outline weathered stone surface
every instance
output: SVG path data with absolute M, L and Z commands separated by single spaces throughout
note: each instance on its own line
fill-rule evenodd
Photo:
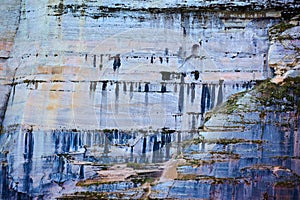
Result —
M 296 199 L 299 193 L 299 116 L 296 109 L 299 101 L 297 87 L 300 83 L 295 79 L 279 88 L 274 84 L 265 83 L 252 92 L 237 93 L 251 89 L 254 83 L 249 80 L 263 79 L 268 76 L 267 63 L 268 40 L 267 29 L 281 20 L 281 11 L 248 11 L 252 9 L 282 6 L 297 8 L 298 4 L 292 1 L 260 2 L 226 1 L 132 1 L 128 2 L 55 0 L 49 1 L 21 0 L 21 17 L 16 36 L 9 51 L 0 51 L 5 60 L 5 83 L 11 84 L 11 89 L 4 124 L 6 132 L 0 135 L 0 175 L 0 199 L 74 199 L 78 198 L 97 199 L 134 199 L 161 198 L 250 199 L 254 196 L 266 200 L 270 194 L 278 199 Z M 215 111 L 204 127 L 215 131 L 209 132 L 197 128 L 203 124 L 204 113 L 220 105 L 219 113 Z M 201 5 L 216 9 L 224 7 L 225 11 L 205 10 L 196 6 Z M 113 65 L 118 66 L 122 63 L 120 69 L 113 70 Z M 291 24 L 296 27 L 295 19 Z M 221 104 L 228 99 L 227 104 Z
M 5 128 L 15 124 L 30 125 L 48 130 L 59 128 L 95 129 L 116 128 L 129 129 L 133 127 L 158 129 L 164 127 L 186 130 L 201 126 L 201 115 L 206 111 L 219 104 L 235 92 L 245 89 L 244 82 L 253 79 L 263 79 L 266 75 L 267 69 L 264 63 L 268 43 L 267 28 L 279 21 L 280 12 L 276 11 L 242 13 L 214 12 L 203 12 L 189 11 L 192 13 L 170 12 L 164 11 L 157 13 L 148 12 L 140 8 L 155 7 L 156 3 L 149 1 L 145 5 L 138 2 L 121 5 L 122 9 L 111 9 L 106 7 L 119 7 L 109 2 L 97 2 L 88 2 L 83 4 L 73 1 L 40 1 L 22 2 L 21 15 L 12 55 L 8 62 L 9 70 L 15 72 L 15 84 L 10 97 L 4 122 Z M 120 53 L 121 67 L 115 73 L 112 68 L 114 57 Z M 207 84 L 211 95 L 202 97 L 203 83 Z M 172 7 L 171 2 L 162 1 L 163 7 Z M 191 7 L 199 3 L 191 1 L 186 3 Z M 229 86 L 225 89 L 219 80 Z M 199 78 L 194 77 L 197 70 Z M 207 6 L 215 2 L 207 2 Z M 234 89 L 231 85 L 238 85 Z M 136 9 L 130 10 L 133 5 Z M 186 76 L 181 78 L 183 72 Z
M 208 115 L 211 115 L 207 122 L 205 122 L 204 127 L 205 129 L 218 131 L 225 130 L 227 131 L 232 130 L 240 130 L 240 131 L 251 128 L 252 125 L 260 122 L 260 117 L 261 105 L 256 97 L 256 91 L 249 91 L 249 92 L 238 94 L 234 97 L 231 97 L 228 102 L 227 102 L 219 108 L 212 111 L 212 114 L 209 113 Z
M 5 1 L 1 2 L 0 11 L 0 51 L 0 126 L 2 130 L 2 125 L 8 104 L 9 96 L 10 98 L 11 86 L 6 84 L 10 84 L 13 77 L 14 72 L 13 67 L 8 67 L 8 59 L 14 55 L 10 54 L 14 45 L 14 39 L 19 25 L 20 9 L 21 4 L 20 0 L 15 0 L 9 1 Z
M 268 54 L 269 55 L 268 60 L 269 66 L 274 69 L 274 74 L 275 76 L 273 80 L 275 82 L 282 82 L 286 78 L 290 76 L 292 77 L 296 77 L 298 73 L 297 67 L 299 66 L 299 58 L 300 38 L 299 31 L 300 33 L 299 15 L 291 19 L 291 21 L 282 23 L 273 27 L 270 31 L 271 45 Z

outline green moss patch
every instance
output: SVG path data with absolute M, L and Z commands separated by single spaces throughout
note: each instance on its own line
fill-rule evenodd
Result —
M 243 97 L 246 93 L 248 91 L 242 91 L 244 92 L 240 92 L 233 95 L 229 97 L 229 98 L 225 103 L 220 109 L 219 111 L 218 109 L 218 112 L 227 114 L 231 114 L 235 112 L 238 112 L 239 104 L 238 105 L 238 100 Z
M 279 108 L 279 111 L 284 111 L 282 112 L 291 111 L 295 111 L 295 107 L 296 107 L 298 112 L 300 108 L 300 102 L 298 98 L 295 98 L 300 96 L 300 77 L 295 77 L 297 78 L 286 78 L 282 84 L 276 84 L 271 82 L 267 80 L 259 85 L 258 85 L 256 89 L 257 93 L 257 98 L 262 105 L 267 106 L 274 106 Z
M 295 26 L 295 25 L 289 23 L 283 22 L 281 23 L 276 25 L 271 28 L 270 27 L 270 32 L 275 33 L 281 33 L 287 30 L 288 29 L 289 29 Z
M 207 140 L 203 137 L 198 137 L 200 138 L 195 138 L 193 142 L 195 144 L 203 143 L 214 144 L 218 144 L 227 145 L 232 144 L 245 143 L 260 144 L 261 144 L 265 141 L 259 140 L 248 140 L 241 138 L 227 138 L 211 139 Z

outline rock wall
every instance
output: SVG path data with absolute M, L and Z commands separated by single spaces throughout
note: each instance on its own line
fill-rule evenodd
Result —
M 256 198 L 297 199 L 299 192 L 299 138 L 299 78 L 288 79 L 280 86 L 267 81 L 250 92 L 237 93 L 252 88 L 252 80 L 268 78 L 267 58 L 269 41 L 267 29 L 281 21 L 281 11 L 231 12 L 239 6 L 253 2 L 231 1 L 175 1 L 131 1 L 123 5 L 110 1 L 24 0 L 14 8 L 21 6 L 20 22 L 15 25 L 18 29 L 16 36 L 12 34 L 13 41 L 2 71 L 3 76 L 2 83 L 10 100 L 2 102 L 6 110 L 4 124 L 7 132 L 0 135 L 0 199 L 98 198 L 159 199 L 176 198 L 211 199 L 247 199 Z M 229 6 L 223 11 L 212 10 L 199 12 L 193 5 L 206 4 L 216 9 L 222 7 L 221 2 Z M 205 113 L 216 106 L 220 106 L 204 126 L 209 132 L 200 130 Z M 274 3 L 297 7 L 293 2 L 279 1 L 268 3 L 261 1 L 265 5 L 254 8 L 266 7 Z M 157 10 L 157 5 L 166 8 Z M 120 69 L 112 68 L 121 64 Z M 150 9 L 141 6 L 146 4 Z
M 231 96 L 229 100 L 218 110 L 207 114 L 208 121 L 205 124 L 205 128 L 212 130 L 244 130 L 261 121 L 261 116 L 265 116 L 265 112 L 292 112 L 291 120 L 294 120 L 293 116 L 298 116 L 299 102 L 299 93 L 297 89 L 300 75 L 299 55 L 300 45 L 300 32 L 299 14 L 289 20 L 276 25 L 269 29 L 270 45 L 268 53 L 268 65 L 272 70 L 274 76 L 271 80 L 271 82 L 266 81 L 252 91 L 247 93 L 241 93 Z
M 203 12 L 193 11 L 195 2 L 187 2 L 188 8 L 174 9 L 167 2 L 161 1 L 165 6 L 172 9 L 155 12 L 144 10 L 138 0 L 134 4 L 136 9 L 126 8 L 134 5 L 113 5 L 115 9 L 109 8 L 110 2 L 49 1 L 29 1 L 23 0 L 21 6 L 21 16 L 8 69 L 15 73 L 14 80 L 4 122 L 5 128 L 17 125 L 32 125 L 48 129 L 65 127 L 66 128 L 92 129 L 101 128 L 129 128 L 136 125 L 144 127 L 157 127 L 155 120 L 150 117 L 161 105 L 165 105 L 167 109 L 159 109 L 163 118 L 160 128 L 165 126 L 187 129 L 201 125 L 201 116 L 205 111 L 218 104 L 217 99 L 224 100 L 232 93 L 246 89 L 246 82 L 255 79 L 264 79 L 267 75 L 266 59 L 268 43 L 267 29 L 280 21 L 281 11 L 254 11 L 246 13 L 214 10 Z M 206 83 L 211 94 L 209 105 L 200 99 L 209 97 L 202 94 L 203 87 Z M 112 68 L 115 57 L 119 54 L 122 66 L 115 73 Z M 132 122 L 132 117 L 144 115 L 141 122 Z M 155 2 L 147 2 L 145 7 L 155 7 Z M 223 84 L 219 85 L 219 80 L 224 80 Z M 141 93 L 146 87 L 148 92 Z M 186 75 L 181 79 L 181 72 Z
M 295 77 L 300 75 L 300 67 L 299 63 L 300 59 L 300 24 L 299 19 L 300 21 L 300 15 L 294 17 L 289 21 L 281 23 L 271 28 L 269 32 L 271 41 L 268 60 L 269 66 L 273 69 L 275 77 L 273 80 L 275 82 L 280 82 L 284 79 L 288 77 Z
M 299 8 L 299 4 L 294 0 L 279 0 L 275 1 L 267 0 L 221 0 L 217 1 L 209 0 L 203 0 L 199 1 L 195 0 L 174 0 L 176 1 L 165 0 L 157 1 L 153 0 L 141 1 L 137 0 L 131 1 L 125 1 L 119 0 L 112 2 L 108 0 L 96 1 L 82 1 L 82 6 L 84 7 L 92 5 L 93 6 L 98 6 L 99 4 L 105 8 L 110 8 L 114 10 L 141 10 L 149 9 L 154 11 L 158 11 L 162 9 L 166 9 L 167 10 L 175 8 L 178 9 L 186 9 L 195 10 L 203 8 L 214 8 L 223 10 L 226 9 L 244 9 L 257 10 L 269 8 L 287 8 L 292 9 Z M 63 9 L 65 3 L 66 4 L 74 8 L 72 5 L 73 1 L 65 1 L 61 0 L 59 5 L 55 6 Z M 55 5 L 56 1 L 51 4 Z
M 20 12 L 21 0 L 13 0 L 11 1 L 5 1 L 1 2 L 0 13 L 0 20 L 1 18 L 0 24 L 1 28 L 0 29 L 0 125 L 2 128 L 2 123 L 4 118 L 7 107 L 10 94 L 11 88 L 10 84 L 13 78 L 14 74 L 14 68 L 17 66 L 9 66 L 9 60 L 14 56 L 11 54 L 14 44 L 14 40 L 18 27 L 20 18 Z

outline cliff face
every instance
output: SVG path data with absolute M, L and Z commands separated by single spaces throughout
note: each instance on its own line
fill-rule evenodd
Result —
M 0 24 L 1 28 L 0 29 L 0 125 L 2 128 L 2 124 L 8 104 L 11 89 L 10 84 L 13 78 L 14 74 L 14 70 L 15 66 L 11 66 L 9 61 L 13 56 L 11 52 L 13 48 L 14 44 L 14 40 L 19 24 L 20 18 L 20 12 L 21 0 L 14 0 L 12 1 L 6 1 L 2 2 L 0 9 L 0 20 L 1 18 Z
M 299 19 L 299 15 L 287 21 L 276 25 L 270 28 L 269 31 L 270 45 L 268 53 L 268 65 L 271 69 L 272 77 L 271 82 L 275 83 L 279 83 L 278 85 L 270 83 L 267 81 L 249 93 L 241 93 L 233 96 L 217 111 L 224 114 L 216 114 L 212 119 L 207 121 L 205 127 L 209 129 L 225 130 L 226 129 L 243 129 L 252 124 L 256 124 L 262 119 L 258 116 L 265 115 L 261 113 L 272 111 L 283 112 L 287 109 L 297 115 L 299 106 L 299 92 L 297 88 L 300 74 L 299 56 L 300 42 L 299 32 L 300 28 Z M 208 114 L 208 118 L 210 118 L 211 114 Z M 291 104 L 288 107 L 287 104 Z
M 270 40 L 271 41 L 270 45 L 268 61 L 270 67 L 273 69 L 275 77 L 273 80 L 275 82 L 280 82 L 284 79 L 288 77 L 295 77 L 300 75 L 299 71 L 300 67 L 299 63 L 300 59 L 300 26 L 299 22 L 300 16 L 297 16 L 292 18 L 290 21 L 281 23 L 273 27 L 269 30 Z
M 6 68 L 13 74 L 14 81 L 3 125 L 8 128 L 17 125 L 32 125 L 46 129 L 64 128 L 93 129 L 118 128 L 129 129 L 133 126 L 159 128 L 164 127 L 188 129 L 199 126 L 201 122 L 201 115 L 224 100 L 231 94 L 250 87 L 249 80 L 256 79 L 263 79 L 269 75 L 266 65 L 268 41 L 267 28 L 280 21 L 281 11 L 253 11 L 245 13 L 226 11 L 208 11 L 198 12 L 193 5 L 200 3 L 191 2 L 177 10 L 167 4 L 171 2 L 161 1 L 163 7 L 171 7 L 160 12 L 147 11 L 143 8 L 157 7 L 156 2 L 148 2 L 144 5 L 137 1 L 133 4 L 113 5 L 109 1 L 79 3 L 74 1 L 23 1 L 18 29 L 10 59 Z M 120 53 L 121 68 L 114 73 L 113 62 Z M 157 108 L 162 112 L 157 115 L 162 116 L 158 124 L 152 119 Z M 211 95 L 204 95 L 205 91 L 210 91 Z M 134 116 L 138 116 L 142 120 L 136 121 Z M 177 115 L 181 118 L 178 125 Z M 215 4 L 208 1 L 204 4 Z M 224 84 L 230 86 L 223 89 Z M 181 72 L 186 75 L 181 78 Z
M 280 22 L 286 13 L 280 6 L 287 7 L 292 14 L 300 6 L 294 1 L 130 1 L 122 1 L 24 0 L 20 2 L 7 1 L 3 14 L 5 34 L 3 41 L 11 41 L 2 52 L 1 87 L 5 88 L 1 100 L 4 131 L 0 136 L 0 199 L 67 198 L 143 199 L 149 197 L 155 199 L 181 198 L 206 199 L 250 199 L 254 196 L 260 199 L 297 199 L 300 190 L 299 147 L 300 136 L 299 103 L 299 78 L 288 78 L 280 85 L 268 82 L 258 83 L 269 76 L 268 60 L 275 65 L 272 59 L 279 51 L 269 50 L 269 28 Z M 282 61 L 284 66 L 293 66 L 296 58 L 286 49 L 289 59 Z M 278 8 L 274 10 L 260 10 L 267 7 Z M 206 112 L 217 107 L 211 115 Z M 258 84 L 253 90 L 253 79 Z M 15 16 L 13 24 L 9 16 Z M 291 28 L 288 38 L 293 37 Z M 286 39 L 287 44 L 293 43 Z
M 202 138 L 197 138 L 196 143 L 204 144 L 209 141 L 210 137 L 214 138 L 216 134 L 227 138 L 217 139 L 218 143 L 225 149 L 224 155 L 230 151 L 232 156 L 241 156 L 235 166 L 239 168 L 243 178 L 248 176 L 243 172 L 247 171 L 258 175 L 260 180 L 264 179 L 270 181 L 272 186 L 272 197 L 292 199 L 297 198 L 294 194 L 299 192 L 299 171 L 296 166 L 299 166 L 299 160 L 300 150 L 299 146 L 300 136 L 300 119 L 299 115 L 300 105 L 300 96 L 299 51 L 299 18 L 295 17 L 289 22 L 280 24 L 270 28 L 271 47 L 268 52 L 269 66 L 275 69 L 275 77 L 262 82 L 258 82 L 254 89 L 248 92 L 238 93 L 230 97 L 228 101 L 216 109 L 206 114 L 206 121 L 203 128 L 211 135 L 206 135 Z M 294 173 L 293 177 L 288 177 L 289 181 L 283 180 L 278 182 L 270 177 L 266 174 L 259 174 L 267 169 L 277 177 L 275 170 L 280 168 L 284 171 Z M 249 137 L 252 144 L 259 141 L 253 141 L 254 138 L 259 138 L 263 143 L 261 147 L 259 144 L 257 149 L 248 149 L 244 139 Z M 225 179 L 212 179 L 216 181 L 236 181 L 243 186 L 243 181 L 236 178 L 229 179 L 236 176 L 229 171 Z M 257 191 L 248 195 L 251 196 L 260 196 L 260 198 L 267 198 L 271 196 L 268 192 Z M 190 168 L 184 166 L 182 172 L 187 174 L 191 173 L 197 176 L 197 172 L 192 172 Z M 223 195 L 226 195 L 223 182 L 218 185 L 219 189 Z M 279 149 L 286 155 L 286 161 L 281 160 Z M 257 156 L 258 160 L 251 164 L 246 163 Z M 250 152 L 258 153 L 261 149 L 261 154 L 254 156 Z M 265 187 L 263 181 L 258 181 L 262 188 Z M 196 170 L 205 168 L 202 163 Z M 201 181 L 201 177 L 194 176 L 196 179 Z M 220 148 L 213 148 L 219 153 Z M 279 192 L 279 191 L 289 190 L 291 192 Z M 225 174 L 214 172 L 220 176 Z M 283 145 L 277 144 L 280 140 Z M 241 168 L 244 164 L 248 167 Z M 247 191 L 243 197 L 247 197 Z M 251 181 L 246 183 L 252 185 Z M 295 181 L 293 185 L 291 180 Z M 217 170 L 218 163 L 215 167 Z M 192 160 L 194 164 L 196 160 Z

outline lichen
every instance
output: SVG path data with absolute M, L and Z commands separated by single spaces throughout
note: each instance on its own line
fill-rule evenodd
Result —
M 209 182 L 211 184 L 239 184 L 241 181 L 239 179 L 226 177 L 227 178 L 219 178 L 212 176 L 207 176 L 192 174 L 181 174 L 181 173 L 177 176 L 179 177 L 175 180 L 187 181 L 188 180 L 193 180 Z
M 279 84 L 273 83 L 267 80 L 264 82 L 258 85 L 256 89 L 257 93 L 257 98 L 262 105 L 269 107 L 274 106 L 277 110 L 282 112 L 293 111 L 299 112 L 300 107 L 300 103 L 299 99 L 295 98 L 300 96 L 300 77 L 293 78 L 289 77 L 290 78 L 286 78 L 282 84 Z M 296 106 L 297 110 L 294 110 Z
M 293 24 L 288 23 L 284 22 L 281 23 L 274 26 L 269 29 L 269 36 L 270 38 L 268 39 L 272 40 L 277 39 L 277 40 L 281 40 L 284 38 L 280 38 L 280 34 L 289 29 L 295 27 L 295 25 Z
M 103 133 L 109 133 L 110 134 L 114 132 L 114 131 L 118 131 L 118 129 L 103 129 Z
M 233 151 L 211 151 L 208 153 L 212 154 L 212 159 L 216 159 L 214 158 L 221 159 L 240 159 L 240 155 L 232 152 Z M 224 156 L 226 157 L 221 157 Z
M 220 113 L 231 114 L 235 112 L 238 112 L 239 110 L 238 100 L 245 95 L 247 91 L 242 91 L 244 92 L 240 92 L 233 95 L 229 97 L 229 98 L 226 102 L 220 109 L 220 110 L 217 111 Z
M 210 139 L 209 140 L 205 139 L 202 135 L 202 137 L 195 138 L 193 141 L 194 144 L 204 143 L 213 144 L 220 144 L 224 145 L 233 144 L 244 143 L 261 144 L 265 142 L 261 140 L 248 140 L 241 138 L 228 138 Z
M 140 169 L 144 168 L 144 166 L 138 163 L 133 163 L 129 162 L 128 164 L 127 162 L 127 167 L 135 169 Z
M 74 199 L 108 199 L 108 194 L 100 192 L 93 192 L 86 191 L 82 192 L 75 192 L 74 194 L 70 194 L 59 197 L 57 199 L 61 200 Z
M 276 25 L 271 28 L 270 29 L 271 32 L 274 32 L 281 33 L 288 29 L 289 29 L 295 26 L 295 25 L 289 23 L 283 22 L 281 23 Z
M 274 184 L 275 187 L 280 187 L 289 188 L 293 188 L 299 185 L 298 184 L 298 183 L 293 180 L 287 180 L 285 181 L 279 181 Z

